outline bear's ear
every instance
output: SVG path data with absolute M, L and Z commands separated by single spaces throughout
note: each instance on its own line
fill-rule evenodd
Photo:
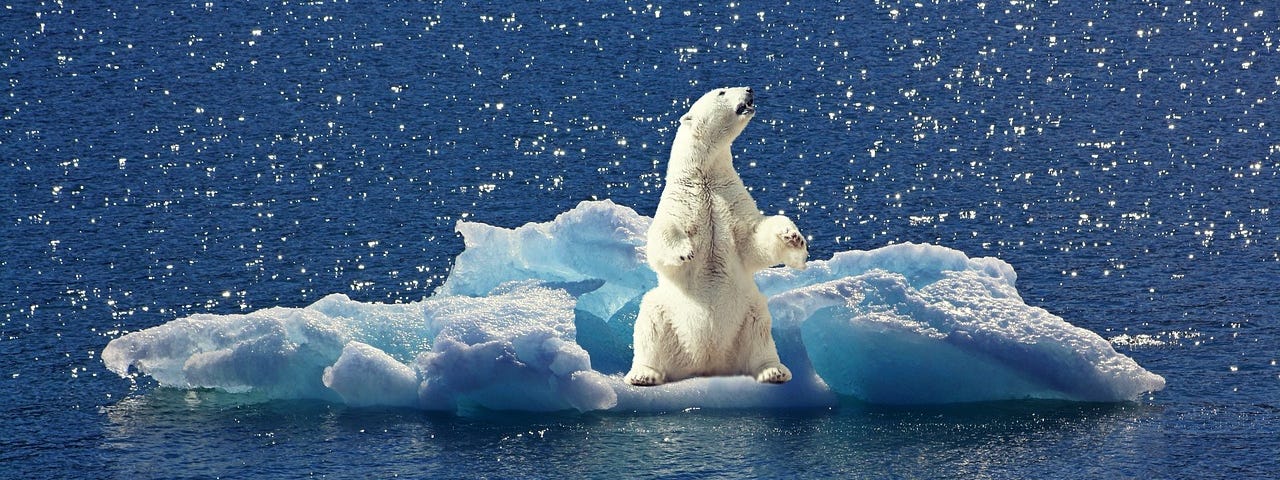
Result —
M 682 129 L 688 128 L 688 130 L 694 138 L 701 138 L 702 122 L 698 116 L 691 112 L 683 116 L 680 120 Z

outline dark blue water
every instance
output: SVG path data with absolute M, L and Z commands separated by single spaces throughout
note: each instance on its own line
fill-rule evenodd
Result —
M 726 2 L 699 6 L 645 2 L 473 4 L 300 2 L 77 5 L 29 1 L 0 8 L 0 335 L 0 477 L 475 477 L 644 476 L 966 478 L 1267 478 L 1280 470 L 1280 223 L 1272 210 L 1280 205 L 1280 51 L 1280 10 L 1264 2 L 767 2 Z M 758 93 L 759 114 L 737 143 L 739 171 L 763 209 L 788 213 L 811 238 L 811 258 L 906 241 L 935 243 L 1012 263 L 1024 299 L 1112 340 L 1117 349 L 1169 380 L 1167 389 L 1128 405 L 1090 405 L 1032 402 L 896 410 L 856 403 L 821 411 L 692 411 L 653 415 L 598 414 L 452 416 L 302 402 L 260 402 L 219 392 L 170 390 L 113 376 L 97 356 L 110 339 L 195 312 L 227 313 L 306 304 L 337 291 L 366 302 L 421 300 L 442 282 L 462 244 L 452 228 L 460 218 L 507 226 L 547 220 L 583 200 L 602 197 L 653 214 L 676 120 L 693 97 L 723 85 L 752 85 Z

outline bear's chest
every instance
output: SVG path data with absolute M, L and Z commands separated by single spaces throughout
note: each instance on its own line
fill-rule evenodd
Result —
M 726 288 L 733 289 L 741 280 L 741 261 L 738 246 L 742 220 L 739 213 L 735 211 L 735 192 L 725 187 L 703 184 L 694 186 L 682 197 L 689 201 L 683 210 L 684 217 L 682 221 L 684 229 L 688 234 L 693 248 L 693 259 L 684 270 L 692 284 L 699 286 L 700 293 L 716 296 Z
M 683 199 L 685 213 L 691 221 L 703 223 L 715 223 L 719 225 L 729 225 L 737 222 L 735 206 L 743 195 L 747 194 L 740 184 L 736 185 L 732 182 L 701 179 L 697 181 L 691 181 L 681 185 L 680 192 L 674 197 Z
M 696 245 L 716 249 L 732 246 L 741 220 L 735 209 L 735 193 L 726 188 L 719 188 L 711 186 L 699 186 L 693 188 L 685 198 L 689 199 L 684 220 L 686 230 Z

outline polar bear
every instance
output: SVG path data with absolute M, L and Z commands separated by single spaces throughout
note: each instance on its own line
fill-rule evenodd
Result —
M 791 380 L 791 372 L 780 361 L 771 332 L 771 320 L 766 301 L 754 281 L 753 274 L 764 268 L 780 264 L 804 270 L 808 254 L 806 241 L 792 221 L 783 215 L 763 216 L 732 165 L 731 144 L 755 113 L 754 94 L 750 87 L 716 89 L 702 96 L 681 119 L 671 153 L 665 186 L 648 235 L 647 260 L 658 276 L 658 285 L 643 296 L 635 324 L 633 364 L 624 381 L 636 386 L 651 386 L 697 376 L 750 375 L 760 382 L 781 383 Z

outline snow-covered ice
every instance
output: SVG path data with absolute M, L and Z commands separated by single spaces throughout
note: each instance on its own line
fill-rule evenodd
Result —
M 1023 301 L 1015 288 L 1016 274 L 1009 264 L 994 258 L 970 258 L 955 250 L 933 245 L 899 244 L 868 251 L 842 251 L 829 260 L 810 261 L 806 271 L 764 270 L 756 279 L 769 301 L 779 353 L 796 377 L 784 385 L 759 384 L 746 377 L 701 378 L 648 388 L 627 386 L 620 377 L 630 363 L 630 334 L 640 296 L 657 282 L 644 260 L 644 238 L 650 219 L 607 201 L 586 202 L 548 222 L 508 229 L 460 221 L 465 247 L 444 285 L 428 299 L 410 304 L 369 304 L 336 293 L 304 308 L 269 308 L 242 315 L 194 315 L 116 338 L 101 353 L 107 367 L 120 375 L 147 374 L 163 386 L 214 388 L 274 398 L 314 398 L 360 406 L 405 406 L 436 410 L 603 410 L 644 411 L 707 408 L 833 406 L 844 396 L 880 404 L 931 404 L 1032 398 L 1124 402 L 1164 387 L 1164 380 L 1117 351 L 1103 338 Z

